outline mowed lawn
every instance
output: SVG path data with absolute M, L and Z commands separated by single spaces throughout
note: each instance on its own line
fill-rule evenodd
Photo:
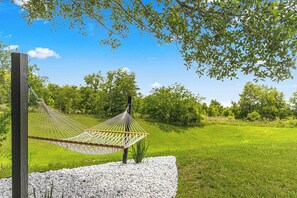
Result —
M 148 156 L 158 156 L 171 155 L 176 156 L 179 175 L 179 180 L 177 197 L 297 197 L 297 128 L 280 128 L 245 126 L 219 125 L 214 124 L 202 127 L 190 128 L 177 127 L 170 125 L 139 120 L 139 124 L 150 133 L 148 140 L 150 145 L 148 153 Z M 102 163 L 110 161 L 119 161 L 122 157 L 122 153 L 117 153 L 109 155 L 96 156 L 79 154 L 51 144 L 34 140 L 29 140 L 29 157 L 30 171 L 41 171 Z M 100 121 L 92 117 L 77 115 L 70 116 L 89 128 Z M 10 172 L 1 170 L 0 176 L 8 176 Z

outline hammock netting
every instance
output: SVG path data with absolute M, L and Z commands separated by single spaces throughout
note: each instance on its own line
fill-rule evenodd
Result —
M 54 109 L 48 106 L 40 99 L 38 97 L 32 89 L 30 89 L 30 97 L 35 97 L 39 107 L 31 109 L 28 120 L 28 138 L 38 140 L 45 141 L 79 153 L 98 155 L 108 154 L 122 150 L 134 144 L 147 136 L 148 134 L 131 116 L 127 111 L 128 108 L 122 113 L 95 126 L 88 128 L 65 115 Z M 11 137 L 9 135 L 6 141 L 0 145 L 0 155 L 1 163 L 8 162 L 10 161 L 11 153 Z
M 130 115 L 127 110 L 120 114 L 97 125 L 90 128 L 88 128 L 59 112 L 49 107 L 41 100 L 39 103 L 39 107 L 32 113 L 30 113 L 29 120 L 29 138 L 49 142 L 79 153 L 99 155 L 113 153 L 127 148 L 148 135 L 145 131 Z

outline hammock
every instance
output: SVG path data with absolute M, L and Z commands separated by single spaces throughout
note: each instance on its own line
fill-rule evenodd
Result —
M 148 135 L 145 131 L 131 116 L 127 111 L 127 110 L 122 113 L 95 126 L 88 128 L 48 106 L 41 99 L 39 102 L 39 107 L 33 112 L 29 114 L 29 133 L 28 138 L 38 140 L 49 142 L 73 151 L 85 154 L 92 154 L 97 155 L 108 154 L 125 149 L 134 144 Z

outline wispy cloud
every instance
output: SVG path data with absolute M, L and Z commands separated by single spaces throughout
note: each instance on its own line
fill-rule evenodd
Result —
M 11 38 L 12 36 L 12 34 L 7 34 L 9 35 L 5 35 L 4 38 Z
M 15 50 L 19 48 L 19 45 L 9 45 L 9 46 L 2 48 L 5 50 Z
M 126 67 L 122 68 L 122 71 L 124 71 L 128 73 L 130 72 L 130 69 Z
M 88 23 L 87 26 L 88 30 L 88 34 L 92 36 L 96 35 L 96 25 L 93 23 Z
M 30 0 L 13 0 L 13 1 L 16 5 L 23 6 L 21 5 L 25 4 Z
M 161 83 L 155 82 L 151 85 L 153 89 L 154 88 L 159 88 L 163 85 L 159 84 Z
M 39 47 L 35 48 L 35 50 L 32 50 L 28 51 L 28 55 L 33 58 L 45 59 L 51 57 L 57 58 L 61 58 L 61 56 L 54 51 L 49 49 L 50 48 L 46 48 Z

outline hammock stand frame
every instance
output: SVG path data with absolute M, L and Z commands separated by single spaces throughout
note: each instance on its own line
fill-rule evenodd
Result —
M 12 120 L 11 124 L 12 130 L 12 197 L 17 198 L 28 197 L 28 88 L 28 55 L 19 53 L 12 53 L 11 56 L 11 108 Z

